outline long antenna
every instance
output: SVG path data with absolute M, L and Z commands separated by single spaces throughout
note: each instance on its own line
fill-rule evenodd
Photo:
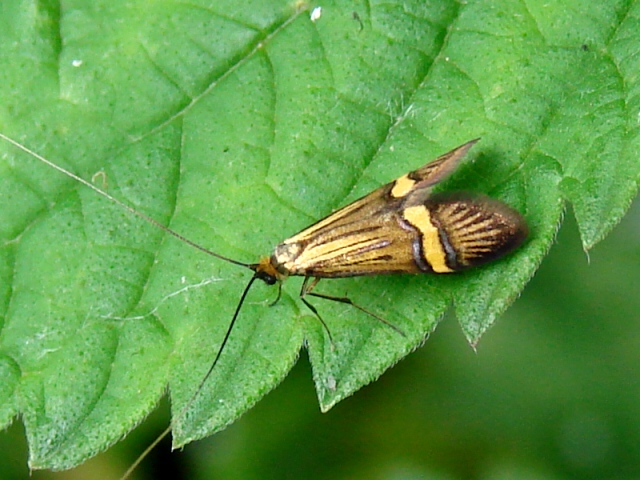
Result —
M 214 257 L 233 264 L 249 268 L 251 268 L 251 265 L 230 258 L 209 250 L 194 242 L 168 227 L 167 227 L 153 218 L 137 210 L 72 172 L 52 162 L 34 151 L 5 135 L 0 132 L 0 137 L 21 150 L 29 154 L 49 166 L 86 186 L 130 212 L 189 245 L 194 248 Z
M 258 277 L 255 273 L 251 278 L 244 290 L 241 296 L 233 316 L 214 360 L 189 400 L 174 419 L 180 419 L 191 406 L 197 397 L 216 366 L 229 339 L 243 303 L 252 285 Z M 141 453 L 123 475 L 120 480 L 126 480 L 131 474 L 148 455 L 172 430 L 174 421 Z
M 192 241 L 149 216 L 139 211 L 70 171 L 56 164 L 39 154 L 0 132 L 1 138 L 47 165 L 75 180 L 118 205 L 133 214 L 200 251 L 227 262 L 255 270 L 256 265 L 243 263 L 209 250 Z M 242 306 L 248 293 L 256 279 L 260 278 L 255 272 L 243 291 L 233 316 L 214 359 L 192 396 L 174 419 L 181 419 L 196 399 L 215 368 L 228 342 Z M 120 479 L 126 480 L 144 459 L 172 430 L 175 420 L 162 432 L 138 457 Z

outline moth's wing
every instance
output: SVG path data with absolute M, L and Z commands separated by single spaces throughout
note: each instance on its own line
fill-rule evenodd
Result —
M 528 235 L 528 228 L 526 222 L 519 212 L 500 201 L 484 196 L 458 192 L 431 195 L 423 204 L 429 212 L 431 223 L 438 229 L 441 243 L 446 253 L 446 264 L 455 271 L 483 264 L 501 257 L 514 250 L 522 244 Z
M 416 170 L 410 172 L 399 178 L 392 183 L 391 195 L 397 198 L 405 198 L 405 205 L 414 205 L 422 203 L 428 196 L 431 193 L 432 187 L 442 181 L 455 171 L 461 160 L 469 150 L 479 139 L 474 139 L 444 154 L 433 161 Z
M 430 191 L 430 187 L 438 183 L 452 173 L 466 153 L 479 139 L 474 139 L 456 148 L 418 169 L 408 173 L 389 183 L 384 185 L 313 224 L 286 241 L 295 241 L 329 229 L 338 227 L 341 223 L 348 222 L 357 217 L 364 218 L 380 214 L 380 210 L 397 210 L 401 204 L 407 205 L 408 196 L 417 203 L 423 203 Z
M 283 275 L 302 275 L 322 277 L 338 277 L 387 273 L 433 271 L 431 263 L 424 255 L 431 256 L 431 249 L 421 245 L 426 230 L 432 246 L 437 244 L 437 230 L 431 225 L 426 215 L 421 215 L 416 219 L 417 225 L 413 225 L 403 217 L 406 207 L 422 205 L 428 198 L 432 187 L 454 171 L 462 157 L 478 140 L 473 140 L 439 157 L 430 163 L 379 188 L 322 219 L 276 246 L 271 261 Z M 439 263 L 443 271 L 454 271 L 445 266 L 444 252 Z
M 374 191 L 362 198 L 340 209 L 277 245 L 271 258 L 273 263 L 285 274 L 321 277 L 341 277 L 397 273 L 416 273 L 420 271 L 413 258 L 412 246 L 416 237 L 415 231 L 401 228 L 397 219 L 403 201 L 389 196 L 389 189 L 392 184 L 388 184 Z

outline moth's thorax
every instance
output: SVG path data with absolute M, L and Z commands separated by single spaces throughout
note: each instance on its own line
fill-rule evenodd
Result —
M 274 268 L 279 272 L 279 274 L 283 276 L 300 274 L 296 265 L 296 260 L 303 249 L 303 246 L 298 241 L 289 242 L 289 240 L 285 240 L 284 242 L 276 246 L 273 253 L 269 259 L 272 266 Z

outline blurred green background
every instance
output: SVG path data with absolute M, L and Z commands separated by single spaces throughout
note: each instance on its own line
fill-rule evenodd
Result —
M 609 237 L 586 255 L 581 249 L 578 232 L 570 210 L 550 254 L 525 291 L 494 328 L 482 339 L 476 353 L 467 345 L 453 316 L 447 317 L 425 345 L 378 380 L 324 415 L 318 411 L 308 360 L 303 356 L 285 382 L 227 431 L 186 447 L 183 452 L 169 454 L 169 442 L 160 445 L 132 478 L 145 479 L 165 477 L 199 479 L 507 479 L 640 479 L 640 383 L 637 378 L 640 356 L 640 204 L 637 200 L 624 220 Z M 169 417 L 166 401 L 155 414 L 123 442 L 77 469 L 66 472 L 34 472 L 32 479 L 116 479 L 166 425 Z M 16 424 L 0 434 L 0 479 L 27 478 L 27 448 L 21 424 Z

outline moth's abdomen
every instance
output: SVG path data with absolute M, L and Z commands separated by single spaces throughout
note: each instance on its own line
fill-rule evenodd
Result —
M 452 272 L 483 264 L 499 258 L 519 247 L 529 234 L 525 219 L 515 210 L 501 202 L 484 196 L 474 196 L 467 194 L 453 193 L 455 194 L 439 194 L 428 198 L 424 205 L 429 211 L 433 225 L 438 231 L 439 239 L 445 254 L 446 265 Z

